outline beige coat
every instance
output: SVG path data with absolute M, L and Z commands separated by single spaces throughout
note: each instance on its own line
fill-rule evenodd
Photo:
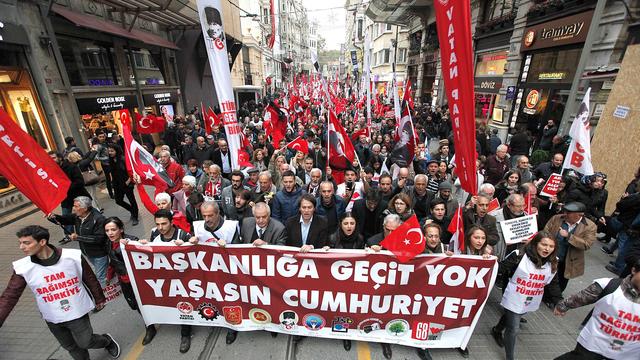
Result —
M 596 240 L 597 225 L 585 217 L 583 217 L 573 233 L 569 237 L 568 241 L 569 245 L 565 260 L 565 278 L 570 279 L 575 278 L 584 274 L 585 260 L 584 252 L 589 249 Z M 558 233 L 561 225 L 565 217 L 564 213 L 552 217 L 547 223 L 544 230 L 555 237 Z

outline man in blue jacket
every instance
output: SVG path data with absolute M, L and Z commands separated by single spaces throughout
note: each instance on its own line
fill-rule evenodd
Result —
M 296 184 L 296 176 L 294 172 L 290 170 L 288 170 L 282 173 L 282 182 L 283 188 L 275 194 L 272 206 L 272 217 L 283 223 L 288 219 L 298 213 L 298 208 L 297 204 L 299 199 L 304 192 L 301 187 Z

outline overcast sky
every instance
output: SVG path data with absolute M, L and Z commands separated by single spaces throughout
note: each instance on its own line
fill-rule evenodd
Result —
M 345 34 L 345 19 L 346 13 L 344 7 L 346 0 L 303 0 L 303 3 L 307 10 L 309 19 L 317 22 L 319 26 L 318 33 L 325 39 L 327 43 L 326 50 L 339 50 L 340 44 L 344 42 Z

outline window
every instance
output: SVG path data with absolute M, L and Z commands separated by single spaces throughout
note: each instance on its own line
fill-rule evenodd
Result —
M 385 32 L 387 31 L 391 31 L 392 29 L 392 25 L 390 24 L 385 24 L 386 28 L 385 26 Z
M 383 50 L 382 51 L 383 59 L 383 63 L 387 64 L 388 63 L 390 62 L 390 51 L 389 49 L 385 49 Z
M 515 4 L 515 0 L 490 0 L 485 3 L 484 20 L 487 21 L 507 15 L 512 12 L 516 11 Z
M 121 76 L 115 60 L 114 50 L 109 45 L 88 40 L 74 38 L 58 35 L 58 41 L 65 68 L 72 86 L 108 86 L 123 85 L 123 80 Z
M 135 64 L 136 67 L 141 68 L 146 67 L 143 54 L 136 52 L 134 52 L 133 55 L 134 60 Z
M 407 49 L 405 48 L 399 48 L 398 51 L 397 62 L 400 63 L 406 63 L 407 59 Z
M 358 19 L 357 22 L 357 37 L 358 39 L 362 39 L 363 37 L 363 19 Z
M 266 24 L 270 24 L 270 12 L 268 8 L 263 8 L 262 11 L 263 17 L 262 22 Z

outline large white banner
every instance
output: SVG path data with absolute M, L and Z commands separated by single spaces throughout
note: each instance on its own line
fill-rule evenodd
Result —
M 236 105 L 234 99 L 233 89 L 231 84 L 229 60 L 226 45 L 226 38 L 222 18 L 222 10 L 220 0 L 198 0 L 197 5 L 207 53 L 225 130 L 231 159 L 231 164 L 233 169 L 239 169 L 238 160 L 239 151 L 241 147 L 241 129 L 238 124 L 236 113 Z
M 591 161 L 590 140 L 590 113 L 589 108 L 590 88 L 588 88 L 583 100 L 579 107 L 576 117 L 573 122 L 569 132 L 572 139 L 563 164 L 563 169 L 572 169 L 584 175 L 591 175 L 594 173 Z

